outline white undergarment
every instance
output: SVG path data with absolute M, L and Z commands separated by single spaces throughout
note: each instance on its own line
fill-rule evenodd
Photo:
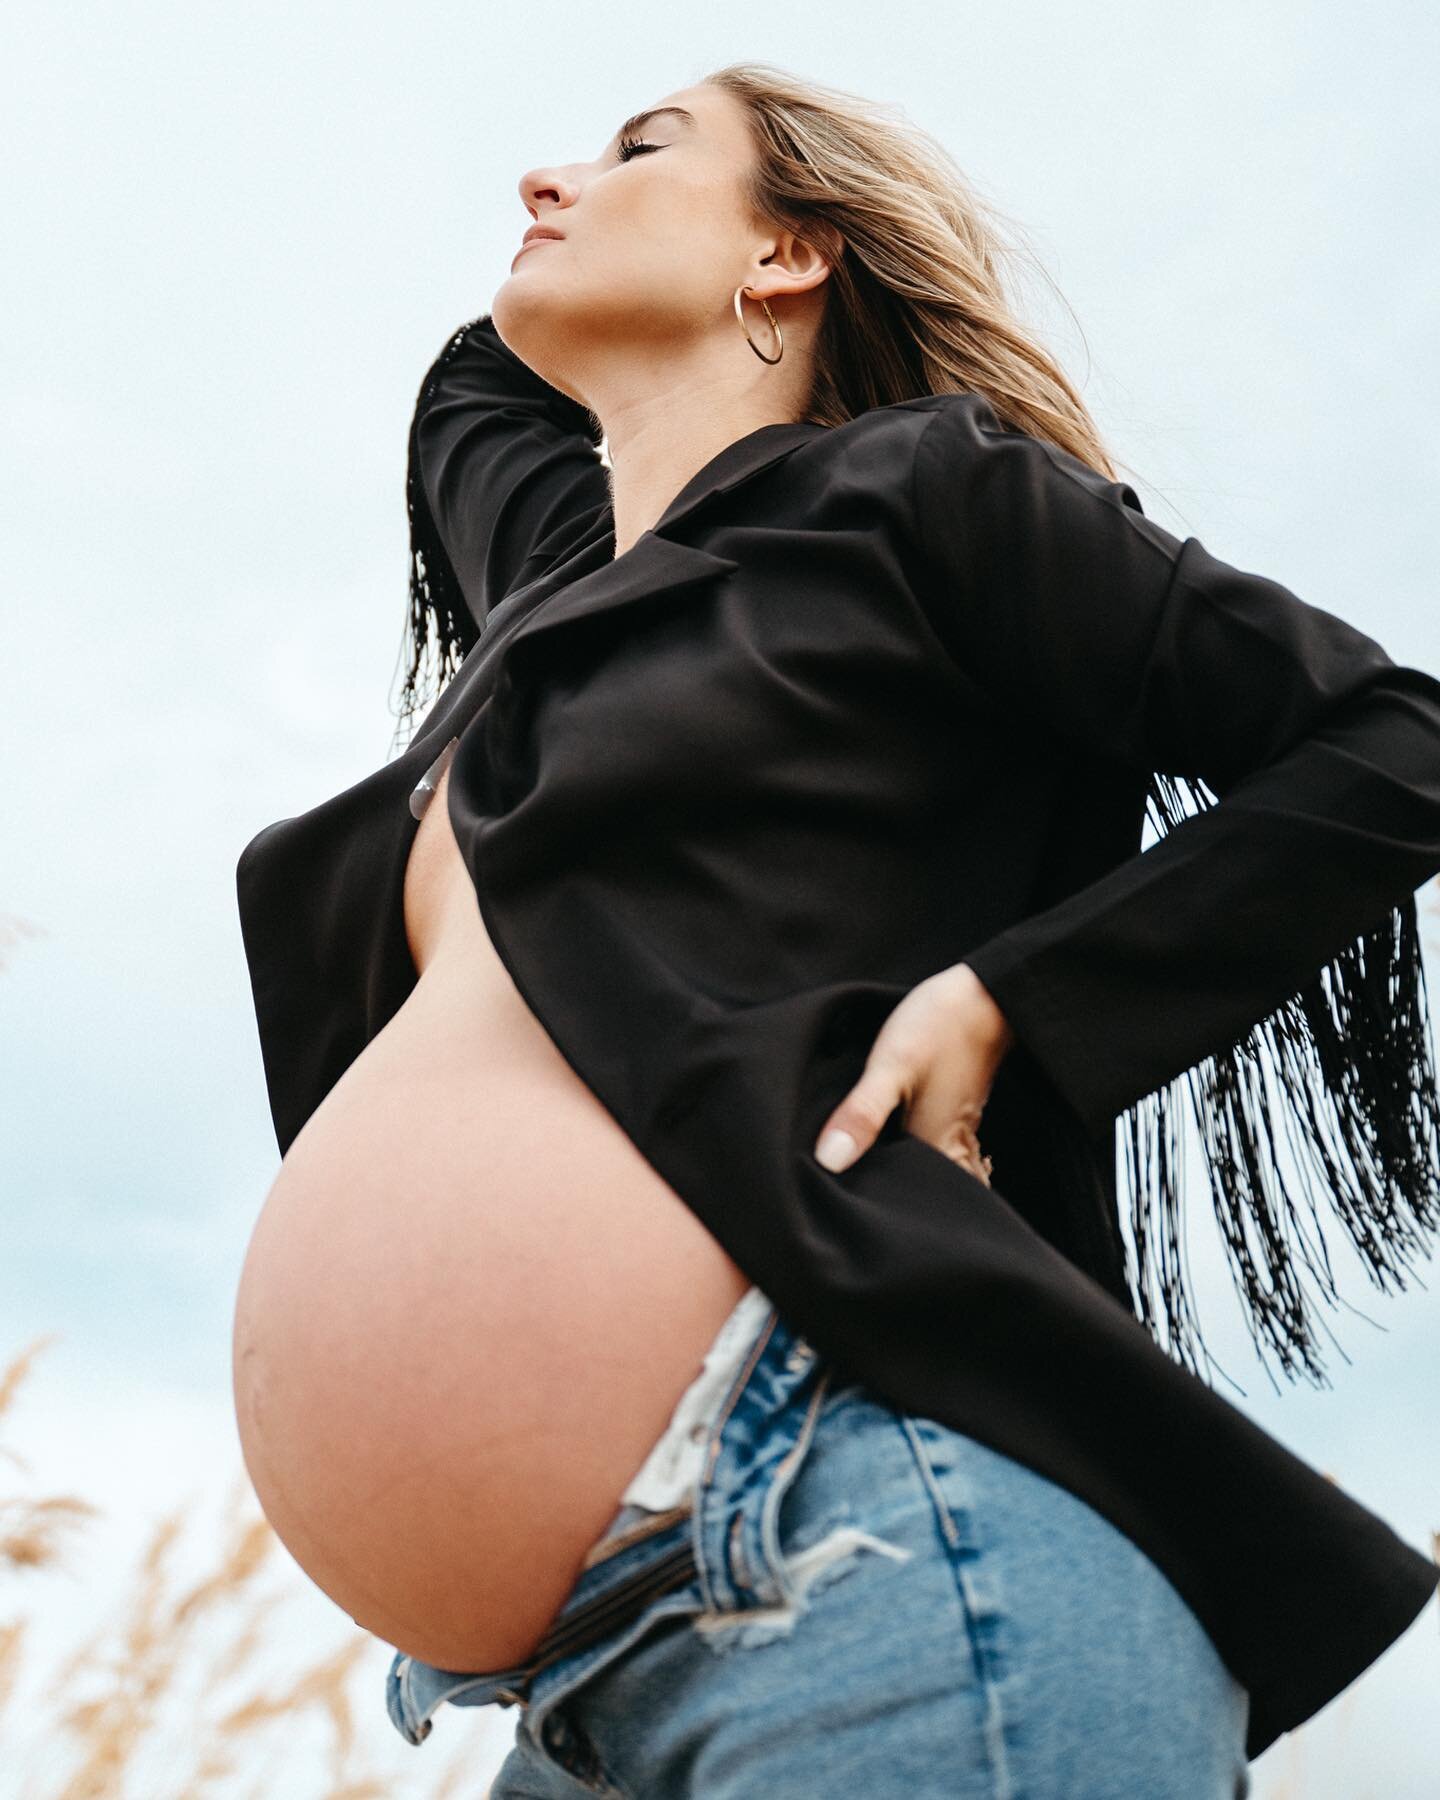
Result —
M 701 1370 L 678 1401 L 669 1425 L 623 1493 L 622 1503 L 660 1512 L 679 1504 L 698 1479 L 710 1428 L 750 1348 L 773 1307 L 771 1301 L 753 1284 L 722 1324 L 704 1358 Z

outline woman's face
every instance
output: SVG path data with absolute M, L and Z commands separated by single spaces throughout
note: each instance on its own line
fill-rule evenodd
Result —
M 676 91 L 619 129 L 595 160 L 532 168 L 521 178 L 518 189 L 531 222 L 561 234 L 517 249 L 509 275 L 491 302 L 497 330 L 516 351 L 552 381 L 583 376 L 588 357 L 608 343 L 681 349 L 720 329 L 735 333 L 733 290 L 764 275 L 766 260 L 792 237 L 750 217 L 742 201 L 742 180 L 755 159 L 742 107 L 727 92 L 704 84 Z M 759 341 L 769 344 L 768 328 L 756 299 L 741 297 Z

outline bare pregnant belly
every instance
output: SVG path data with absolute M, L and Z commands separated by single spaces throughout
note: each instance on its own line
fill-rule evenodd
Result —
M 424 1661 L 456 1670 L 487 1670 L 523 1662 L 543 1635 L 719 1329 L 750 1281 L 572 1071 L 516 990 L 490 943 L 446 813 L 447 771 L 419 826 L 405 877 L 405 923 L 420 980 L 403 1006 L 345 1073 L 291 1145 L 256 1224 L 239 1281 L 232 1343 L 235 1404 L 244 1460 L 266 1518 L 307 1575 L 367 1631 Z

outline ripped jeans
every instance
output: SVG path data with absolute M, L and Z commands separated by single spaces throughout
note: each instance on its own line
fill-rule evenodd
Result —
M 807 1800 L 852 1792 L 892 1800 L 1241 1800 L 1251 1791 L 1245 1749 L 1249 1699 L 1178 1592 L 1131 1540 L 1067 1489 L 936 1421 L 899 1412 L 858 1383 L 844 1383 L 772 1307 L 710 1429 L 701 1475 L 689 1500 L 665 1513 L 626 1507 L 591 1552 L 577 1582 L 529 1664 L 487 1673 L 444 1671 L 397 1654 L 385 1690 L 391 1720 L 409 1743 L 422 1743 L 440 1705 L 519 1705 L 516 1742 L 490 1789 L 490 1800 L 681 1800 Z

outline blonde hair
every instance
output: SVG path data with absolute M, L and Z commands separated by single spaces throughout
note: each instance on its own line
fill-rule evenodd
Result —
M 704 75 L 696 84 L 722 88 L 745 108 L 756 153 L 745 196 L 756 218 L 781 224 L 811 244 L 832 264 L 823 324 L 816 345 L 814 382 L 804 417 L 817 424 L 840 424 L 871 408 L 931 393 L 980 392 L 1003 424 L 1048 440 L 1113 480 L 1119 472 L 1086 406 L 1057 360 L 1021 322 L 1006 289 L 1007 264 L 1035 259 L 1014 224 L 983 198 L 941 143 L 891 106 L 788 73 L 765 62 L 736 62 Z
M 715 70 L 694 83 L 724 89 L 744 107 L 756 153 L 743 196 L 757 220 L 782 224 L 815 246 L 832 266 L 804 418 L 820 425 L 839 425 L 871 408 L 934 393 L 975 392 L 986 397 L 1002 425 L 1048 440 L 1113 481 L 1121 476 L 1078 392 L 1040 338 L 1022 323 L 1005 285 L 1011 267 L 1026 260 L 1055 288 L 1016 226 L 979 193 L 941 144 L 891 106 L 799 77 L 764 62 L 736 62 Z M 442 688 L 475 640 L 476 631 L 422 500 L 413 421 L 406 492 L 411 521 L 410 608 L 402 654 L 408 659 L 392 750 L 425 702 L 417 682 L 428 654 Z M 427 375 L 421 394 L 463 339 L 463 326 Z

